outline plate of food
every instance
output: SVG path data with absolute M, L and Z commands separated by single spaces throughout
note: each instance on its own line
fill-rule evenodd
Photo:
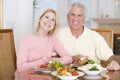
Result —
M 81 67 L 78 67 L 77 69 L 82 71 L 88 75 L 99 75 L 101 72 L 107 70 L 100 65 L 96 63 L 92 64 L 87 64 Z
M 87 58 L 82 58 L 82 59 L 75 61 L 71 66 L 76 68 L 80 66 L 83 66 L 87 64 L 94 64 L 96 62 L 91 59 Z
M 31 67 L 36 71 L 40 71 L 46 73 L 50 73 L 55 70 L 53 69 L 47 65 L 43 64 L 39 65 L 41 66 L 35 67 Z
M 51 73 L 52 71 L 56 71 L 60 70 L 65 67 L 62 63 L 54 61 L 51 61 L 47 64 L 42 64 L 36 67 L 34 67 L 32 68 L 36 71 L 40 71 L 46 73 Z
M 51 73 L 52 75 L 57 77 L 62 80 L 74 80 L 81 76 L 85 75 L 84 74 L 83 72 L 74 70 L 75 69 L 68 69 L 70 70 L 66 69 L 65 69 L 58 71 L 54 71 Z

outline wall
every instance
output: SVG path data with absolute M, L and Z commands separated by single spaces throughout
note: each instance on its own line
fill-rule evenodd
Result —
M 58 11 L 60 22 L 60 26 L 62 27 L 67 26 L 67 16 L 68 4 L 68 0 L 57 0 L 58 7 Z
M 114 14 L 115 10 L 114 7 L 115 9 L 115 0 L 99 0 L 99 7 L 98 5 L 99 9 L 99 14 L 98 12 L 99 16 L 97 17 L 100 17 L 100 10 L 102 10 L 103 16 L 104 18 L 107 14 L 110 18 L 115 18 L 115 12 Z
M 115 16 L 116 18 L 120 18 L 120 0 L 115 0 L 115 12 L 116 12 Z
M 96 18 L 98 15 L 98 0 L 92 0 L 90 1 L 91 3 L 91 11 L 90 9 L 91 13 L 91 18 L 95 18 L 94 17 Z M 91 20 L 90 23 L 92 24 L 89 26 L 93 27 L 93 28 L 98 26 L 95 22 Z
M 24 35 L 26 35 L 33 32 L 34 31 L 33 22 L 33 0 L 3 0 L 3 25 L 4 23 L 3 27 L 6 28 L 13 28 L 14 30 L 14 36 L 15 40 L 16 52 L 18 49 L 20 38 Z M 58 6 L 58 11 L 60 18 L 60 26 L 67 26 L 67 21 L 66 17 L 68 6 L 68 0 L 57 0 Z M 98 13 L 99 12 L 98 9 L 98 5 L 97 1 L 100 1 L 100 3 L 99 7 L 103 6 L 101 7 L 105 8 L 106 6 L 107 5 L 102 5 L 104 2 L 104 0 L 91 0 L 91 18 L 95 18 L 99 16 Z M 109 9 L 104 9 L 109 11 L 107 12 L 109 12 L 111 17 L 114 17 L 114 3 L 113 5 L 114 0 L 108 0 L 109 2 Z M 91 20 L 91 25 L 89 26 L 93 27 L 97 27 L 98 26 L 95 22 Z
M 26 35 L 32 32 L 33 32 L 33 26 L 32 22 L 33 16 L 32 17 L 33 13 L 32 4 L 33 0 L 3 0 L 3 27 L 6 28 L 12 28 L 14 31 L 14 37 L 15 41 L 16 53 L 18 50 L 19 42 L 21 37 L 24 35 Z

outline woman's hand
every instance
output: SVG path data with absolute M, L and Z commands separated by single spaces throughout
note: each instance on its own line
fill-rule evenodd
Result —
M 73 61 L 75 61 L 80 60 L 81 56 L 79 55 L 74 55 L 76 56 L 72 56 Z
M 55 61 L 59 62 L 60 60 L 60 58 L 50 57 L 49 59 L 48 57 L 48 61 Z
M 107 65 L 107 69 L 110 70 L 120 70 L 120 66 L 118 62 L 114 60 L 113 60 Z

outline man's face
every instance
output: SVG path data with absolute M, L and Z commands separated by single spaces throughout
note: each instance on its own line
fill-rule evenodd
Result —
M 73 7 L 72 6 L 67 16 L 68 22 L 69 25 L 71 29 L 81 29 L 81 28 L 83 25 L 85 20 L 85 16 L 84 9 L 76 6 Z

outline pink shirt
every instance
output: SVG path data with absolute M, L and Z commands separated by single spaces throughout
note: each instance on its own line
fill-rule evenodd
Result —
M 72 62 L 72 58 L 68 52 L 69 51 L 66 51 L 59 41 L 59 40 L 54 37 L 46 36 L 48 37 L 43 37 L 37 36 L 33 34 L 26 36 L 22 38 L 20 44 L 19 51 L 17 55 L 17 66 L 18 70 L 22 70 L 31 68 L 35 66 L 39 66 L 37 65 L 48 63 L 47 57 L 51 57 L 53 52 L 54 52 L 54 51 L 58 53 L 60 57 L 60 62 L 64 64 L 67 64 Z

